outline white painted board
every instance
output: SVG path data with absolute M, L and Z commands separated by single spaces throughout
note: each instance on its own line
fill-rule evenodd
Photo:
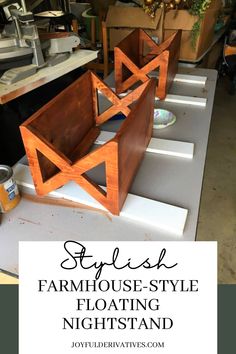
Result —
M 158 154 L 162 154 L 166 155 L 192 159 L 193 158 L 194 150 L 194 144 L 192 143 L 177 141 L 165 139 L 153 138 L 151 138 L 150 142 L 147 148 L 146 152 L 151 153 Z M 102 145 L 114 137 L 115 135 L 116 134 L 112 132 L 102 131 L 98 137 L 95 142 L 95 144 L 100 145 Z
M 194 150 L 194 144 L 192 143 L 178 141 L 165 139 L 151 138 L 150 142 L 147 149 L 147 152 L 154 153 L 162 154 L 171 156 L 175 156 L 185 158 L 191 159 L 193 158 Z
M 184 74 L 176 74 L 175 79 L 174 77 L 174 82 L 178 82 L 187 83 L 198 85 L 205 86 L 207 79 L 207 77 L 205 76 L 200 76 Z
M 174 206 L 164 203 L 130 194 L 128 195 L 119 217 L 128 219 L 140 223 L 149 225 L 161 230 L 166 231 L 181 236 L 183 234 L 188 212 L 188 210 L 186 209 Z M 102 206 L 78 185 L 73 182 L 69 182 L 64 186 L 55 191 L 49 193 L 49 196 L 66 199 L 99 209 L 105 210 L 106 209 Z M 14 168 L 14 175 L 18 184 L 27 187 L 31 189 L 35 189 L 30 172 L 29 167 L 19 163 Z
M 167 94 L 166 97 L 162 102 L 169 103 L 174 103 L 188 105 L 195 106 L 206 107 L 207 101 L 207 99 L 205 98 L 199 97 L 187 96 L 171 94 Z M 123 97 L 124 97 L 132 91 L 129 90 L 125 92 L 118 95 L 120 98 Z M 157 97 L 155 97 L 155 100 L 157 101 L 161 100 Z M 110 88 L 115 92 L 115 88 L 114 87 Z M 101 96 L 101 92 L 99 91 L 98 92 Z
M 205 76 L 201 76 L 186 74 L 179 74 L 177 73 L 173 81 L 175 82 L 179 82 L 184 83 L 198 85 L 205 86 L 207 79 L 207 77 Z M 149 74 L 147 75 L 150 77 L 157 77 L 159 76 L 158 72 L 153 71 Z

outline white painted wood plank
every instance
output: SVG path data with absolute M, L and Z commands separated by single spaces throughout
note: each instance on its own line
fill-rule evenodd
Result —
M 162 101 L 169 103 L 173 103 L 189 105 L 205 107 L 207 102 L 207 99 L 205 98 L 196 97 L 175 95 L 171 94 L 167 94 L 165 99 Z M 159 98 L 155 97 L 155 100 L 159 100 Z
M 181 236 L 183 235 L 184 229 L 185 224 L 187 219 L 188 210 L 160 202 L 145 198 L 135 196 L 135 195 L 128 194 L 126 201 L 120 215 L 134 221 L 147 224 L 159 229 Z
M 205 76 L 199 76 L 187 74 L 179 74 L 177 73 L 173 81 L 176 82 L 186 83 L 198 85 L 205 86 L 207 79 L 207 77 Z M 153 71 L 147 76 L 152 77 L 157 77 L 159 76 L 157 72 Z
M 164 139 L 155 138 L 151 138 L 149 145 L 147 148 L 146 152 L 158 154 L 163 154 L 167 155 L 180 157 L 192 159 L 193 158 L 194 150 L 194 144 L 192 143 L 176 141 Z M 112 132 L 102 131 L 98 137 L 95 142 L 95 144 L 100 145 L 102 145 L 114 137 L 115 135 L 116 134 Z
M 163 139 L 155 138 L 151 138 L 149 145 L 147 149 L 147 152 L 166 155 L 179 157 L 191 159 L 193 158 L 194 150 L 194 144 L 192 143 L 178 141 Z
M 98 51 L 79 49 L 71 54 L 67 60 L 52 67 L 44 67 L 37 71 L 37 73 L 12 85 L 5 85 L 0 83 L 0 104 L 3 104 L 30 91 L 64 75 L 73 70 L 97 58 Z
M 162 102 L 172 103 L 183 104 L 189 105 L 196 106 L 206 107 L 207 101 L 207 99 L 206 98 L 187 96 L 177 95 L 171 94 L 167 94 L 166 97 Z M 120 98 L 124 97 L 129 93 L 131 92 L 129 89 L 128 91 L 118 95 Z M 157 97 L 155 97 L 155 100 L 159 101 L 160 99 Z M 115 91 L 115 88 L 110 88 L 114 91 Z
M 205 86 L 207 79 L 207 77 L 205 76 L 188 75 L 184 74 L 176 74 L 175 78 L 174 79 L 175 82 L 179 82 L 186 83 L 194 84 L 198 85 Z
M 126 201 L 120 214 L 122 218 L 149 225 L 155 228 L 172 233 L 179 236 L 183 235 L 184 228 L 187 218 L 188 210 L 178 207 L 134 195 L 128 194 Z M 102 206 L 81 188 L 80 186 L 73 182 L 69 182 L 69 183 L 55 191 L 49 193 L 50 196 L 59 198 L 63 198 L 99 209 L 105 210 L 106 209 Z M 14 175 L 16 180 L 19 185 L 34 189 L 32 178 L 30 172 L 29 167 L 19 163 L 14 168 Z

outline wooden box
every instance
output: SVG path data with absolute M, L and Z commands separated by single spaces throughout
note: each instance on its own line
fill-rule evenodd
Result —
M 143 82 L 148 81 L 150 72 L 159 70 L 158 84 L 156 90 L 156 96 L 160 99 L 164 99 L 171 84 L 177 72 L 181 37 L 181 31 L 176 32 L 160 45 L 157 45 L 147 33 L 141 29 L 136 29 L 124 39 L 116 46 L 114 51 L 115 69 L 115 76 L 116 92 L 119 94 L 131 88 L 140 81 Z
M 62 186 L 71 180 L 77 183 L 106 208 L 112 213 L 118 215 L 124 203 L 131 184 L 134 178 L 152 134 L 153 122 L 155 87 L 155 79 L 149 80 L 125 97 L 120 98 L 103 82 L 93 72 L 87 72 L 22 124 L 20 128 L 36 191 L 40 195 L 44 195 Z M 99 125 L 121 111 L 127 117 L 114 138 L 95 150 L 91 148 L 100 131 Z M 105 162 L 106 184 L 105 190 L 89 178 L 86 173 L 93 168 Z M 99 91 L 113 104 L 105 112 L 98 114 L 98 95 Z

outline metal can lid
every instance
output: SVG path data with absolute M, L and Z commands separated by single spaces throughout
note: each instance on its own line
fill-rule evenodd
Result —
M 13 172 L 12 168 L 6 165 L 0 165 L 0 184 L 4 183 L 12 177 L 13 173 Z

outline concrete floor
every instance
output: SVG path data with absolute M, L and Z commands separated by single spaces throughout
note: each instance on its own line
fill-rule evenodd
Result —
M 206 241 L 218 240 L 218 282 L 225 284 L 236 284 L 236 96 L 230 96 L 226 91 L 227 81 L 224 77 L 218 81 L 215 98 L 208 148 L 200 210 L 197 237 L 197 241 L 208 240 Z

